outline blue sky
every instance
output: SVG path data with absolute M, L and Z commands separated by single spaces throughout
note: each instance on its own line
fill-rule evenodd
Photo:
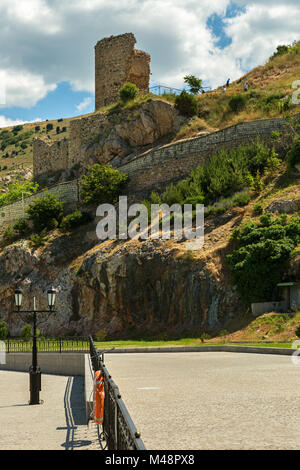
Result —
M 0 127 L 18 122 L 65 118 L 92 112 L 94 108 L 94 46 L 99 39 L 111 35 L 133 32 L 137 40 L 136 47 L 149 52 L 151 56 L 152 85 L 161 83 L 178 88 L 184 88 L 183 77 L 187 74 L 193 74 L 203 79 L 204 85 L 214 87 L 223 84 L 229 76 L 233 81 L 251 68 L 265 62 L 279 44 L 288 44 L 298 39 L 300 7 L 298 0 L 289 0 L 273 2 L 269 0 L 214 0 L 184 0 L 103 0 L 21 0 L 0 0 L 0 93 L 5 85 L 6 105 L 0 105 Z

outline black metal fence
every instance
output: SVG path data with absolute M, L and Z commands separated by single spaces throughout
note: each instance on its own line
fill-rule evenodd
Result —
M 119 389 L 112 379 L 107 369 L 104 364 L 104 351 L 97 350 L 91 337 L 90 338 L 90 352 L 92 365 L 94 371 L 101 370 L 104 377 L 104 388 L 105 392 L 104 409 L 103 432 L 105 441 L 106 441 L 108 450 L 146 450 L 143 442 L 137 430 L 121 397 Z
M 60 353 L 73 352 L 84 352 L 88 353 L 90 349 L 89 340 L 86 338 L 58 338 L 54 339 L 37 339 L 37 346 L 39 353 L 46 352 Z M 6 339 L 5 342 L 6 349 L 6 353 L 23 353 L 32 351 L 32 339 L 28 340 L 14 339 Z

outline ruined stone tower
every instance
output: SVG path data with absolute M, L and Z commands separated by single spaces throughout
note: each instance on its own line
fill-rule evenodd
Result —
M 96 110 L 103 106 L 109 105 L 119 100 L 119 91 L 125 82 L 130 82 L 136 84 L 142 94 L 149 92 L 150 68 L 150 55 L 143 51 L 135 50 L 136 39 L 132 33 L 127 33 L 121 35 L 108 37 L 101 40 L 95 45 L 95 106 Z

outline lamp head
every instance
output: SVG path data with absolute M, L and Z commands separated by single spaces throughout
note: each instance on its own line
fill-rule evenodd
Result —
M 21 289 L 16 289 L 14 294 L 15 296 L 15 302 L 18 309 L 19 310 L 20 310 L 22 303 L 23 293 Z
M 52 310 L 55 304 L 56 296 L 56 290 L 52 288 L 47 291 L 48 301 L 48 305 L 50 310 Z

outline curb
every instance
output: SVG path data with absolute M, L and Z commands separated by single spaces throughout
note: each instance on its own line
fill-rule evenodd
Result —
M 173 353 L 196 352 L 231 352 L 248 353 L 263 354 L 286 355 L 291 356 L 298 349 L 264 347 L 248 346 L 198 346 L 200 347 L 194 346 L 196 347 L 169 347 L 129 348 L 109 350 L 104 353 L 106 354 L 115 354 L 150 353 Z

